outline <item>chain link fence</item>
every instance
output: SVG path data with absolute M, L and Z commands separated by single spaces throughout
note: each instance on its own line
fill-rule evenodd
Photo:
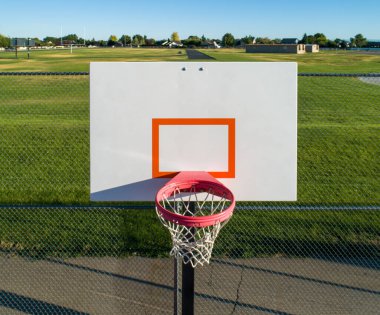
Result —
M 176 308 L 181 312 L 181 269 L 175 277 L 175 262 L 168 255 L 171 246 L 169 233 L 161 226 L 151 203 L 94 204 L 89 202 L 89 78 L 87 73 L 0 73 L 0 314 L 172 314 Z M 238 203 L 234 216 L 217 238 L 211 265 L 196 268 L 195 307 L 198 314 L 379 314 L 380 304 L 380 75 L 345 75 L 299 74 L 298 148 L 298 201 L 294 203 Z M 178 302 L 174 305 L 175 279 L 178 283 Z

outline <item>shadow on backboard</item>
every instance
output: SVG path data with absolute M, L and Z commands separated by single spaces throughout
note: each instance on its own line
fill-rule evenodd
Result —
M 92 193 L 90 197 L 91 201 L 154 201 L 157 191 L 171 179 L 169 178 L 154 178 L 141 181 L 126 185 L 116 187 Z

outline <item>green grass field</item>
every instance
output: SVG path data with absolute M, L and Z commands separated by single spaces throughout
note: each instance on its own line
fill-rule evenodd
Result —
M 15 54 L 11 52 L 0 52 L 0 71 L 61 71 L 68 72 L 89 71 L 89 62 L 123 61 L 127 62 L 140 61 L 184 61 L 188 59 L 184 50 L 172 49 L 136 49 L 106 48 L 102 49 L 96 48 L 91 49 L 74 49 L 72 55 L 68 49 L 57 50 L 31 51 L 31 57 L 28 61 L 26 52 L 19 52 L 19 58 L 15 60 Z
M 89 84 L 87 76 L 1 76 L 0 81 L 0 123 L 2 127 L 0 131 L 0 203 L 78 203 L 87 204 L 89 200 Z M 379 158 L 380 128 L 378 121 L 380 114 L 380 86 L 364 83 L 357 78 L 315 77 L 299 77 L 298 158 L 298 203 L 371 204 L 380 204 Z
M 112 208 L 98 209 L 59 209 L 55 208 L 41 209 L 5 209 L 0 210 L 0 252 L 11 253 L 32 258 L 87 256 L 122 256 L 137 255 L 153 257 L 167 257 L 171 247 L 169 232 L 162 226 L 153 210 L 125 210 Z M 271 211 L 237 211 L 228 224 L 222 230 L 216 243 L 213 256 L 237 258 L 262 257 L 277 255 L 292 257 L 314 257 L 324 259 L 379 258 L 380 230 L 380 211 L 346 211 L 291 211 L 287 210 Z
M 298 71 L 301 73 L 319 72 L 328 73 L 380 73 L 380 55 L 368 55 L 359 53 L 340 51 L 323 51 L 313 54 L 309 53 L 297 55 L 295 54 L 259 54 L 247 53 L 242 49 L 220 49 L 216 50 L 200 50 L 203 52 L 213 57 L 218 61 L 226 61 L 230 62 L 235 61 L 270 62 L 278 61 L 285 62 L 298 62 Z
M 89 190 L 89 88 L 88 77 L 73 76 L 69 77 L 19 77 L 0 77 L 1 92 L 0 109 L 0 165 L 0 203 L 27 203 L 32 202 L 65 203 L 88 202 Z
M 27 52 L 19 52 L 19 58 L 15 60 L 15 54 L 11 52 L 0 52 L 0 71 L 89 71 L 89 63 L 99 61 L 188 61 L 185 50 L 179 49 L 159 49 L 115 48 L 84 48 L 80 49 L 74 49 L 72 55 L 68 49 L 63 50 L 31 51 L 31 59 L 27 60 Z M 369 55 L 352 52 L 329 51 L 312 54 L 295 55 L 291 54 L 248 54 L 242 49 L 203 49 L 201 51 L 215 58 L 216 61 L 250 61 L 255 62 L 290 61 L 297 62 L 299 66 L 299 72 L 326 72 L 349 73 L 380 73 L 380 55 Z
M 89 204 L 89 76 L 0 76 L 0 204 Z M 291 204 L 355 204 L 380 205 L 379 157 L 380 153 L 380 86 L 361 82 L 358 78 L 336 77 L 299 77 L 298 148 L 298 202 Z M 64 208 L 30 209 L 6 207 L 0 209 L 0 251 L 11 252 L 30 257 L 94 255 L 122 256 L 126 255 L 165 256 L 170 247 L 169 233 L 161 226 L 153 210 L 136 210 L 81 208 L 72 209 Z M 215 249 L 215 255 L 219 257 L 245 257 L 275 255 L 330 257 L 378 257 L 380 240 L 380 211 L 292 211 L 238 211 L 221 234 Z M 76 50 L 71 58 L 54 51 L 34 53 L 31 61 L 21 54 L 19 60 L 7 59 L 0 52 L 0 71 L 88 71 L 88 63 L 95 60 L 136 61 L 187 60 L 185 54 L 178 54 L 178 50 L 114 49 Z M 300 62 L 300 72 L 380 72 L 378 56 L 323 53 L 316 56 L 256 55 L 248 56 L 237 50 L 206 50 L 209 54 L 222 61 L 241 61 L 248 57 L 253 61 L 291 60 Z

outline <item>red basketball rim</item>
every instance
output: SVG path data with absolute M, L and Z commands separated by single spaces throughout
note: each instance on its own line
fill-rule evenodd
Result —
M 192 179 L 177 182 L 171 181 L 159 190 L 155 199 L 157 209 L 165 220 L 189 227 L 205 227 L 220 223 L 230 218 L 235 206 L 235 199 L 233 193 L 225 186 L 218 182 L 210 181 L 199 179 Z M 194 192 L 207 192 L 208 187 L 213 189 L 213 194 L 220 197 L 223 196 L 231 203 L 228 208 L 216 214 L 198 217 L 181 215 L 182 214 L 177 214 L 162 207 L 160 202 L 164 200 L 164 194 L 169 197 L 177 188 L 184 189 L 194 188 Z

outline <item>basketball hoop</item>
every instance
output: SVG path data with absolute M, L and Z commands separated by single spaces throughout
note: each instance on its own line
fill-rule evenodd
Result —
M 230 190 L 206 172 L 181 172 L 160 189 L 156 196 L 156 211 L 159 218 L 163 225 L 167 227 L 172 237 L 173 245 L 170 255 L 181 258 L 185 264 L 190 263 L 194 268 L 199 264 L 209 263 L 211 256 L 215 240 L 218 235 L 220 230 L 228 221 L 232 215 L 235 205 L 235 200 L 234 196 Z

